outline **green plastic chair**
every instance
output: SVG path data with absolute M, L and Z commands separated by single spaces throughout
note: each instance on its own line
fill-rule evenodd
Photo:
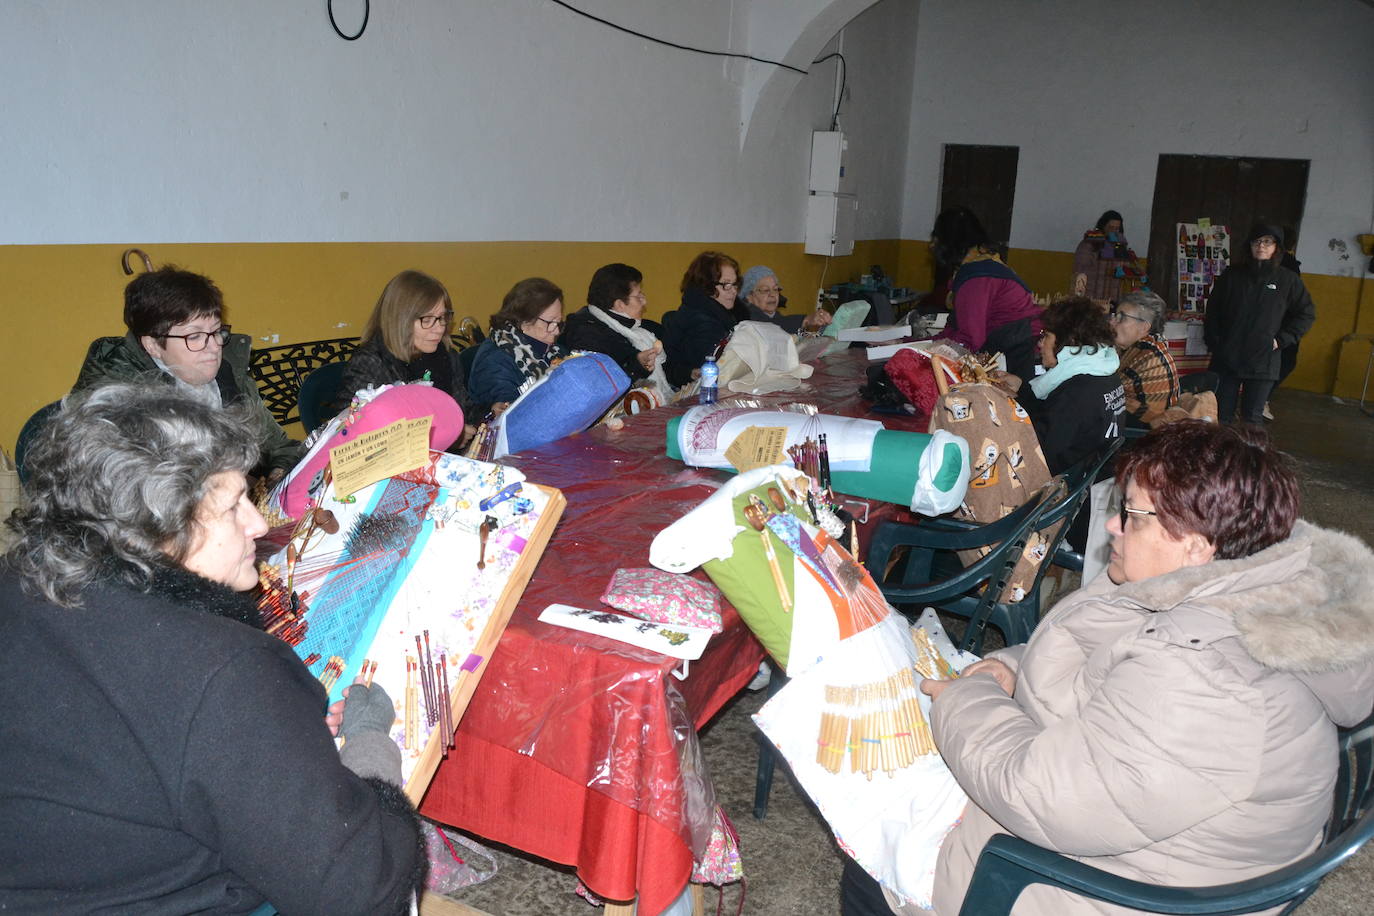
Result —
M 907 547 L 907 554 L 877 581 L 887 600 L 896 607 L 910 606 L 915 612 L 928 605 L 970 620 L 958 648 L 981 655 L 986 626 L 991 624 L 1001 631 L 1008 646 L 1028 641 L 1039 619 L 1041 583 L 1050 561 L 1042 562 L 1026 595 L 1018 602 L 997 601 L 1031 532 L 1059 527 L 1047 544 L 1046 557 L 1057 557 L 1066 534 L 1099 472 L 1120 448 L 1122 439 L 1115 439 L 1059 476 L 1062 486 L 1056 495 L 1039 505 L 1045 491 L 1003 519 L 985 525 L 947 517 L 924 520 L 919 524 L 888 522 L 880 526 L 873 535 L 866 565 L 876 575 L 887 569 L 898 547 Z M 991 546 L 995 549 L 964 569 L 955 551 Z M 1027 506 L 1040 506 L 1039 511 L 1029 512 Z
M 994 600 L 1003 590 L 1022 550 L 1046 511 L 1057 503 L 1051 497 L 1053 481 L 1008 515 L 992 523 L 980 525 L 937 519 L 915 524 L 888 522 L 880 525 L 872 537 L 866 563 L 888 603 L 912 617 L 928 605 L 971 619 L 958 648 L 981 655 L 984 625 L 989 622 L 1003 631 L 1008 644 L 1027 641 L 1030 630 L 1002 604 Z M 989 546 L 993 549 L 965 568 L 961 566 L 953 552 Z M 904 557 L 898 553 L 899 548 L 907 548 Z
M 1315 891 L 1323 878 L 1362 847 L 1374 834 L 1373 781 L 1374 767 L 1374 716 L 1354 728 L 1341 731 L 1339 768 L 1332 814 L 1323 845 L 1302 859 L 1263 876 L 1223 885 L 1185 888 L 1150 885 L 1111 874 L 1008 835 L 995 835 L 982 850 L 959 916 L 1007 916 L 1022 890 L 1033 884 L 1044 884 L 1094 899 L 1152 913 L 1183 914 L 1245 914 L 1287 903 L 1281 914 L 1290 914 Z

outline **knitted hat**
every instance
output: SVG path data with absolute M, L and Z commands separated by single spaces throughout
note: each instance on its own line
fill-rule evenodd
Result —
M 738 292 L 739 298 L 746 299 L 754 290 L 758 283 L 766 277 L 776 277 L 776 273 L 769 267 L 761 265 L 757 265 L 748 269 L 743 275 Z
M 1247 237 L 1247 244 L 1265 236 L 1272 236 L 1276 241 L 1279 247 L 1282 248 L 1284 241 L 1284 234 L 1282 228 L 1275 224 L 1260 222 L 1256 222 L 1252 227 Z

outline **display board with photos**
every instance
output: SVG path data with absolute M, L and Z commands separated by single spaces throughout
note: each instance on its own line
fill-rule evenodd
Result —
M 1181 223 L 1177 224 L 1178 308 L 1185 312 L 1204 313 L 1214 280 L 1230 265 L 1231 235 L 1227 227 L 1204 218 L 1195 223 Z

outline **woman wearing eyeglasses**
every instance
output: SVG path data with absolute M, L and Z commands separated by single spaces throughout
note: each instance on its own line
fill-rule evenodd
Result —
M 771 268 L 757 264 L 745 272 L 739 288 L 739 299 L 748 309 L 748 320 L 759 321 L 775 324 L 792 334 L 819 332 L 833 320 L 831 314 L 820 307 L 808 315 L 794 314 L 784 315 L 779 312 L 786 307 L 787 301 L 776 275 Z
M 624 263 L 612 263 L 598 268 L 589 283 L 586 306 L 568 317 L 562 343 L 567 349 L 602 353 L 611 357 L 637 387 L 652 387 L 661 403 L 670 403 L 674 392 L 663 371 L 665 357 L 661 340 L 663 329 L 661 325 L 643 317 L 648 300 L 642 289 L 643 275 L 638 269 Z
M 122 337 L 101 337 L 91 343 L 73 390 L 80 392 L 106 382 L 126 382 L 159 379 L 180 389 L 201 402 L 216 407 L 243 404 L 249 410 L 261 450 L 261 459 L 252 474 L 276 480 L 297 463 L 301 454 L 300 444 L 287 436 L 266 407 L 249 372 L 251 340 L 247 334 L 233 334 L 223 320 L 224 305 L 221 290 L 207 277 L 169 265 L 137 276 L 125 287 L 124 321 L 128 332 Z
M 1118 371 L 1119 361 L 1107 315 L 1093 301 L 1080 297 L 1056 301 L 1043 314 L 1044 330 L 1038 343 L 1045 373 L 1020 382 L 1016 395 L 1031 418 L 1049 471 L 1057 475 L 1102 448 L 1106 441 L 1120 437 L 1123 420 L 1124 391 Z M 1006 377 L 1002 383 L 1009 388 L 1014 379 Z
M 502 410 L 549 371 L 552 363 L 567 353 L 557 342 L 564 325 L 563 315 L 562 290 L 549 280 L 537 277 L 518 281 L 505 296 L 500 310 L 490 318 L 491 334 L 477 349 L 469 379 L 470 396 L 479 407 Z
M 1212 354 L 1210 369 L 1221 375 L 1217 393 L 1219 419 L 1229 423 L 1239 406 L 1241 422 L 1262 424 L 1264 407 L 1279 379 L 1283 349 L 1297 344 L 1315 321 L 1314 304 L 1299 275 L 1283 266 L 1283 232 L 1280 226 L 1258 222 L 1247 236 L 1250 259 L 1229 266 L 1217 279 L 1209 296 L 1204 323 L 1205 341 Z
M 464 370 L 448 334 L 454 314 L 449 293 L 439 280 L 419 271 L 407 270 L 398 274 L 387 283 L 368 320 L 360 344 L 348 360 L 334 406 L 336 411 L 345 409 L 357 391 L 367 387 L 426 380 L 455 399 L 463 410 L 465 418 L 471 413 Z M 463 439 L 471 435 L 472 425 L 467 422 Z
M 997 651 L 953 681 L 922 682 L 932 701 L 932 729 L 940 754 L 970 798 L 961 820 L 942 845 L 935 873 L 934 903 L 937 914 L 957 914 L 979 854 L 991 835 L 1007 832 L 1126 878 L 1184 888 L 1240 881 L 1272 871 L 1305 855 L 1318 844 L 1331 809 L 1336 773 L 1336 732 L 1369 716 L 1374 685 L 1374 555 L 1360 539 L 1299 521 L 1300 487 L 1294 468 L 1258 431 L 1186 419 L 1154 430 L 1118 459 L 1115 478 L 1124 484 L 1123 511 L 1107 523 L 1113 549 L 1108 571 L 1058 603 L 1040 622 L 1028 643 Z M 1119 910 L 1043 886 L 1030 886 L 1014 908 L 1020 916 L 1078 916 Z M 866 885 L 849 869 L 846 884 L 852 895 Z
M 737 301 L 740 272 L 738 261 L 726 254 L 715 251 L 704 251 L 691 262 L 681 282 L 682 305 L 665 316 L 663 341 L 667 355 L 666 371 L 669 382 L 679 387 L 691 381 L 708 355 L 714 352 L 721 341 L 728 337 L 738 322 L 748 318 L 748 310 Z
M 1121 298 L 1110 318 L 1120 359 L 1120 374 L 1124 385 L 1127 422 L 1135 426 L 1149 427 L 1164 416 L 1166 410 L 1180 401 L 1180 387 L 1178 373 L 1166 344 L 1161 336 L 1167 306 L 1156 293 L 1138 289 Z

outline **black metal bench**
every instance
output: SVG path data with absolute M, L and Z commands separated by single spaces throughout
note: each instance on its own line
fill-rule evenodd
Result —
M 289 344 L 253 350 L 248 371 L 256 382 L 264 402 L 279 424 L 285 426 L 300 421 L 298 402 L 301 385 L 310 373 L 324 364 L 346 361 L 359 344 L 361 338 L 349 337 Z M 465 318 L 449 333 L 454 344 L 459 350 L 475 346 L 486 338 L 480 325 L 471 318 Z
M 345 361 L 358 345 L 359 337 L 304 342 L 253 350 L 249 370 L 256 382 L 264 402 L 279 424 L 285 426 L 299 421 L 298 402 L 300 387 L 306 376 L 324 364 Z

